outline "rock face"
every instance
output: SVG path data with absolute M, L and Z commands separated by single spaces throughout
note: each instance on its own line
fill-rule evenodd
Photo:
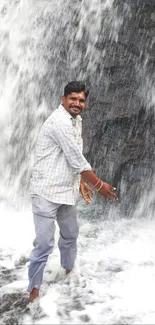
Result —
M 155 147 L 155 123 L 154 119 L 155 89 L 154 82 L 155 76 L 154 72 L 155 68 L 155 2 L 150 0 L 124 0 L 118 0 L 113 3 L 119 18 L 122 16 L 123 20 L 118 32 L 117 40 L 112 40 L 109 36 L 101 38 L 96 45 L 101 51 L 106 51 L 102 61 L 98 62 L 98 73 L 102 78 L 96 78 L 99 82 L 94 81 L 92 87 L 89 100 L 89 109 L 85 112 L 84 119 L 84 128 L 85 150 L 86 155 L 91 164 L 98 175 L 113 183 L 118 189 L 118 195 L 120 195 L 122 209 L 128 214 L 132 213 L 132 209 L 142 195 L 151 188 L 154 169 Z

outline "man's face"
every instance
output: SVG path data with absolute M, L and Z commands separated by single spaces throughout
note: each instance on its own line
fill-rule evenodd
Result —
M 62 99 L 62 104 L 67 111 L 75 118 L 78 115 L 85 109 L 86 105 L 86 97 L 84 92 L 78 92 L 80 93 L 74 92 L 73 92 L 66 96 L 63 96 Z

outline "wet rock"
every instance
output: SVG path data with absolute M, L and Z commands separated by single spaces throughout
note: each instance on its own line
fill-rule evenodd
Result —
M 19 322 L 18 316 L 13 313 L 15 312 L 6 312 L 0 323 L 2 325 L 2 324 L 7 325 L 17 325 L 21 324 Z
M 91 321 L 90 317 L 88 316 L 90 315 L 84 314 L 86 315 L 82 315 L 79 317 L 80 319 L 83 323 L 87 323 Z
M 7 312 L 5 311 L 10 311 L 10 309 L 14 309 L 14 308 L 18 309 L 23 310 L 26 308 L 28 301 L 27 295 L 22 293 L 18 293 L 19 292 L 15 293 L 5 294 L 4 295 L 0 297 L 0 313 Z
M 74 310 L 81 311 L 85 309 L 85 308 L 82 303 L 81 299 L 74 299 L 72 302 L 71 309 Z
M 27 295 L 23 293 L 15 292 L 17 293 L 4 294 L 4 295 L 0 297 L 0 318 L 3 324 L 12 325 L 20 324 L 22 319 L 22 315 L 28 310 L 27 308 L 28 300 Z
M 155 64 L 155 44 L 154 40 L 155 26 L 154 16 L 155 10 L 155 2 L 146 0 L 142 1 L 138 0 L 133 1 L 127 0 L 123 1 L 119 0 L 114 0 L 114 6 L 116 9 L 118 17 L 123 17 L 123 22 L 119 29 L 117 41 L 109 38 L 109 35 L 103 35 L 97 45 L 100 54 L 103 50 L 106 54 L 100 57 L 98 64 L 98 72 L 90 93 L 89 104 L 89 110 L 86 111 L 83 117 L 84 121 L 84 146 L 85 154 L 93 168 L 100 177 L 108 181 L 117 187 L 117 193 L 120 198 L 119 205 L 117 204 L 123 213 L 130 216 L 133 212 L 142 195 L 144 194 L 146 189 L 149 191 L 154 170 L 155 126 L 155 121 L 154 110 L 151 109 L 151 90 L 153 92 Z M 148 212 L 148 208 L 147 211 L 143 210 L 143 216 Z M 105 202 L 105 206 L 109 206 Z
M 118 273 L 123 271 L 123 268 L 120 266 L 110 266 L 112 267 L 108 267 L 106 270 L 114 273 Z
M 17 269 L 20 268 L 22 268 L 20 267 L 24 265 L 28 262 L 28 258 L 26 256 L 22 256 L 18 259 L 20 260 L 15 261 L 15 266 Z
M 128 316 L 127 317 L 123 316 L 122 317 L 121 316 L 119 320 L 115 320 L 115 324 L 118 325 L 120 325 L 125 324 L 123 325 L 131 324 L 135 323 L 135 318 Z
M 8 269 L 4 267 L 1 267 L 0 270 L 0 287 L 1 287 L 14 281 L 17 280 L 17 276 L 15 274 L 15 270 Z

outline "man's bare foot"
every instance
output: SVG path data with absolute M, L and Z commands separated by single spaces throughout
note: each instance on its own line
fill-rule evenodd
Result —
M 38 298 L 39 298 L 39 289 L 35 288 L 33 288 L 33 289 L 30 293 L 29 298 L 29 302 L 31 302 L 31 303 Z
M 66 275 L 67 275 L 73 270 L 71 269 L 69 270 L 68 268 L 66 271 Z

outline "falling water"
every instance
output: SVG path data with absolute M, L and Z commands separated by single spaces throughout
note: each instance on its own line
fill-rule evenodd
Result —
M 1 144 L 0 167 L 0 209 L 1 213 L 0 226 L 0 324 L 104 324 L 142 324 L 155 322 L 154 295 L 155 234 L 153 186 L 153 156 L 150 151 L 147 159 L 147 145 L 153 140 L 154 130 L 151 126 L 150 117 L 154 108 L 154 76 L 151 68 L 149 47 L 153 49 L 154 45 L 150 33 L 145 44 L 138 46 L 138 41 L 131 45 L 132 39 L 128 39 L 133 21 L 140 21 L 139 10 L 134 18 L 133 4 L 128 1 L 100 0 L 65 0 L 1 0 L 0 7 L 0 126 Z M 80 201 L 78 207 L 80 228 L 79 251 L 74 274 L 66 280 L 59 266 L 59 253 L 57 245 L 47 264 L 41 295 L 40 306 L 26 307 L 27 297 L 27 259 L 32 246 L 34 232 L 28 191 L 35 145 L 40 127 L 45 119 L 59 103 L 65 84 L 74 79 L 83 79 L 91 89 L 88 105 L 84 118 L 84 131 L 85 153 L 98 175 L 116 183 L 120 196 L 120 202 L 117 206 L 112 203 L 110 209 L 103 200 L 95 201 L 89 206 Z M 132 203 L 137 195 L 142 192 L 133 213 Z M 138 158 L 138 146 L 144 146 L 143 157 Z M 141 144 L 141 130 L 144 126 L 145 142 Z M 132 48 L 128 57 L 128 40 Z M 126 209 L 130 218 L 124 217 Z M 126 91 L 124 83 L 129 80 Z M 125 68 L 120 76 L 123 63 Z M 136 115 L 136 110 L 141 112 Z
M 43 121 L 58 104 L 65 84 L 68 80 L 85 78 L 87 72 L 87 79 L 92 79 L 92 73 L 95 73 L 97 61 L 101 58 L 95 49 L 95 45 L 103 28 L 102 25 L 105 13 L 106 26 L 108 30 L 109 36 L 116 38 L 118 29 L 121 21 L 113 20 L 115 12 L 111 11 L 112 1 L 83 1 L 79 4 L 76 0 L 72 9 L 71 1 L 66 1 L 65 4 L 60 1 L 22 1 L 4 1 L 1 5 L 1 41 L 0 56 L 2 69 L 1 74 L 0 94 L 1 108 L 5 107 L 5 111 L 1 115 L 3 146 L 1 160 L 1 188 L 0 192 L 2 197 L 10 196 L 15 197 L 17 193 L 21 193 L 21 188 L 27 191 L 28 182 L 30 177 L 33 160 L 33 149 L 35 144 L 39 129 Z M 82 44 L 86 42 L 87 47 Z

